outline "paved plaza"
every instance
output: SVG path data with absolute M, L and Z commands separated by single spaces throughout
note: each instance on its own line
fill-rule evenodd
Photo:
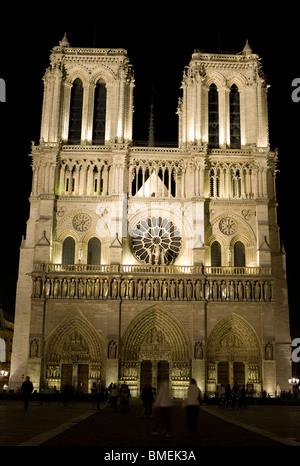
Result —
M 142 405 L 140 399 L 131 399 L 130 411 L 114 411 L 104 403 L 99 406 L 96 402 L 70 402 L 66 405 L 62 402 L 41 403 L 37 401 L 30 401 L 28 411 L 24 411 L 22 400 L 0 400 L 0 446 L 38 446 L 42 447 L 63 446 L 97 446 L 105 449 L 109 452 L 117 448 L 144 447 L 153 449 L 162 447 L 170 449 L 211 447 L 218 446 L 300 446 L 300 406 L 257 406 L 251 405 L 244 409 L 235 410 L 218 408 L 214 405 L 202 405 L 200 410 L 197 433 L 192 437 L 187 428 L 185 412 L 179 400 L 174 401 L 171 425 L 172 431 L 171 437 L 152 434 L 154 426 L 154 418 L 146 418 L 142 416 Z

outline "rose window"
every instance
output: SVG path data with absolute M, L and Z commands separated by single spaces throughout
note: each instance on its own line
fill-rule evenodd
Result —
M 160 217 L 152 217 L 141 221 L 137 224 L 132 233 L 131 243 L 132 251 L 137 259 L 147 264 L 159 265 L 170 264 L 174 262 L 180 251 L 182 243 L 182 238 L 179 230 L 173 222 L 167 219 Z
M 235 233 L 237 229 L 237 224 L 235 220 L 229 217 L 224 217 L 219 223 L 219 227 L 221 232 L 226 235 L 231 235 Z

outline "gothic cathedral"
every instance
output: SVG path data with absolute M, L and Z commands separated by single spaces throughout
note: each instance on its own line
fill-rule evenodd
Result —
M 32 143 L 32 186 L 26 235 L 21 244 L 10 384 L 11 390 L 20 387 L 22 374 L 29 375 L 38 391 L 48 386 L 60 389 L 68 383 L 84 394 L 111 384 L 127 382 L 133 395 L 138 396 L 143 385 L 149 382 L 156 388 L 163 379 L 168 379 L 174 398 L 185 395 L 190 376 L 195 378 L 202 393 L 213 394 L 218 384 L 239 384 L 258 394 L 264 390 L 273 397 L 279 389 L 288 391 L 291 372 L 291 357 L 285 255 L 280 246 L 275 185 L 277 153 L 269 148 L 267 85 L 259 58 L 247 44 L 239 54 L 221 54 L 194 52 L 183 74 L 181 95 L 178 105 L 178 144 L 174 147 L 137 146 L 132 139 L 134 73 L 125 49 L 72 48 L 66 37 L 51 51 L 50 64 L 44 76 L 44 92 L 39 145 Z

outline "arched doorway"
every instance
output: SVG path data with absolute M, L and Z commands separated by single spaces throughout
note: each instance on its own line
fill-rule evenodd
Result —
M 72 386 L 74 390 L 83 393 L 89 393 L 95 389 L 99 389 L 101 385 L 103 362 L 103 356 L 105 349 L 105 342 L 100 340 L 99 335 L 83 315 L 80 311 L 75 310 L 69 314 L 47 338 L 45 342 L 44 386 L 55 387 L 59 390 L 63 390 L 65 386 Z
M 240 386 L 249 384 L 254 391 L 261 391 L 261 354 L 260 345 L 256 333 L 249 323 L 245 319 L 233 313 L 218 322 L 211 332 L 207 344 L 207 393 L 214 393 L 217 385 L 221 384 L 233 386 L 236 382 Z
M 164 309 L 156 306 L 140 313 L 130 324 L 126 330 L 122 339 L 120 359 L 120 381 L 129 384 L 131 392 L 135 395 L 139 395 L 141 389 L 145 383 L 151 383 L 156 390 L 162 380 L 169 380 L 172 395 L 179 398 L 185 394 L 188 385 L 191 372 L 191 350 L 189 341 L 184 329 L 178 320 L 170 313 Z

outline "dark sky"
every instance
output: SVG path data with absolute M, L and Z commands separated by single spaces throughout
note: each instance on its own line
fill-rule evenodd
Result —
M 273 12 L 269 19 L 251 10 L 247 10 L 248 24 L 244 24 L 245 14 L 238 16 L 237 21 L 230 13 L 228 19 L 220 14 L 223 27 L 218 26 L 219 21 L 215 21 L 215 12 L 191 9 L 185 18 L 180 11 L 175 10 L 164 15 L 157 10 L 150 12 L 146 9 L 130 11 L 112 7 L 109 15 L 100 7 L 85 16 L 78 11 L 75 21 L 57 11 L 50 19 L 44 11 L 24 11 L 24 18 L 18 8 L 18 19 L 11 13 L 5 17 L 7 27 L 0 30 L 0 78 L 5 79 L 7 92 L 6 103 L 0 103 L 1 131 L 1 197 L 2 202 L 1 243 L 3 254 L 0 288 L 0 301 L 13 312 L 21 236 L 25 234 L 28 216 L 31 181 L 30 153 L 31 141 L 39 142 L 43 85 L 42 78 L 49 63 L 50 49 L 57 45 L 66 31 L 71 46 L 80 46 L 106 48 L 125 48 L 135 72 L 133 139 L 147 140 L 148 134 L 150 99 L 151 88 L 154 87 L 155 121 L 155 140 L 177 143 L 177 128 L 178 122 L 176 113 L 183 71 L 188 64 L 194 50 L 232 53 L 242 51 L 247 38 L 253 51 L 259 55 L 269 84 L 269 117 L 271 150 L 278 148 L 280 161 L 277 182 L 277 191 L 279 203 L 278 216 L 282 241 L 286 250 L 292 337 L 300 337 L 300 320 L 297 301 L 298 278 L 295 274 L 300 254 L 295 246 L 298 227 L 293 220 L 298 218 L 297 212 L 298 190 L 300 102 L 295 104 L 291 98 L 293 78 L 300 77 L 299 43 L 296 20 L 289 16 L 288 23 L 281 12 Z M 294 209 L 288 208 L 291 202 Z

